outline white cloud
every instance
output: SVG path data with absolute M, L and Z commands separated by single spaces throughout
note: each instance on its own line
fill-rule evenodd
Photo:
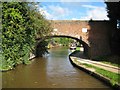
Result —
M 54 15 L 68 15 L 70 12 L 68 8 L 66 8 L 58 6 L 49 6 L 48 8 L 52 11 Z
M 43 7 L 39 9 L 40 13 L 44 15 L 47 19 L 55 19 L 64 18 L 64 16 L 67 16 L 71 13 L 69 9 L 67 8 L 66 8 L 59 6 L 57 6 L 51 5 L 47 7 Z
M 81 20 L 77 18 L 76 18 L 72 18 L 72 20 Z
M 39 5 L 35 5 L 36 8 L 39 8 Z
M 109 18 L 107 16 L 107 12 L 105 8 L 105 7 L 100 6 L 86 5 L 80 5 L 83 7 L 87 9 L 87 10 L 88 11 L 84 12 L 84 17 L 82 13 L 82 18 L 81 16 L 80 18 L 81 15 L 78 16 L 78 17 L 74 17 L 78 15 L 75 15 L 77 14 L 73 12 L 75 11 L 72 11 L 68 8 L 57 5 L 56 6 L 54 5 L 50 5 L 48 6 L 39 7 L 41 8 L 39 9 L 40 13 L 42 13 L 47 19 L 54 20 L 63 19 L 67 19 L 71 16 L 69 15 L 73 15 L 75 16 L 72 18 L 70 19 L 75 20 L 91 20 L 89 19 L 98 20 L 109 20 Z M 78 12 L 80 12 L 79 10 Z
M 89 5 L 81 5 L 82 7 L 89 8 L 93 9 L 98 8 L 97 6 Z
M 49 14 L 45 8 L 39 8 L 39 12 L 43 15 L 48 19 L 52 19 L 54 16 L 53 17 L 50 13 Z
M 104 7 L 100 7 L 89 5 L 84 5 L 82 6 L 90 9 L 87 11 L 87 13 L 85 17 L 81 17 L 82 21 L 83 19 L 86 20 L 91 20 L 89 19 L 98 20 L 109 20 L 109 18 L 107 16 L 107 12 L 105 8 Z

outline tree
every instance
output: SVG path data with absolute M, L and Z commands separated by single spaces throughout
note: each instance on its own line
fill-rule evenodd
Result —
M 108 2 L 106 2 L 105 2 L 107 6 L 108 18 L 109 16 L 110 20 L 120 20 L 120 11 L 119 13 L 120 6 L 120 2 L 109 2 L 110 1 L 108 0 Z
M 39 3 L 23 2 L 2 2 L 3 7 L 2 8 L 2 54 L 3 58 L 0 61 L 1 63 L 2 61 L 2 66 L 0 66 L 0 69 L 5 70 L 11 69 L 12 68 L 21 63 L 27 64 L 29 63 L 29 59 L 30 51 L 31 53 L 34 48 L 36 40 L 35 42 L 35 40 L 39 33 L 40 38 L 41 37 L 48 34 L 51 31 L 49 27 L 49 23 L 47 21 L 38 11 L 38 10 L 35 5 Z M 45 43 L 43 46 L 45 47 Z M 42 53 L 44 53 L 43 51 Z
M 111 36 L 110 39 L 111 45 L 110 43 L 111 47 L 111 50 L 113 54 L 115 54 L 120 55 L 120 51 L 119 53 L 120 49 L 119 47 L 120 45 L 120 11 L 119 13 L 120 6 L 120 2 L 109 2 L 109 0 L 106 1 L 108 2 L 105 2 L 107 6 L 108 17 L 110 18 L 111 26 L 112 26 L 112 30 L 110 36 Z

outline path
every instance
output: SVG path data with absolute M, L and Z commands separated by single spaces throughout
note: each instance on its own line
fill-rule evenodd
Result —
M 116 73 L 120 73 L 119 71 L 120 71 L 120 68 L 116 66 L 110 65 L 109 64 L 106 64 L 98 61 L 93 61 L 93 60 L 86 59 L 82 54 L 80 54 L 80 52 L 79 53 L 77 52 L 77 53 L 71 56 L 72 59 L 76 59 L 78 62 L 80 62 L 80 63 L 86 63 L 86 64 L 90 64 L 97 67 Z M 79 56 L 80 55 L 80 56 Z

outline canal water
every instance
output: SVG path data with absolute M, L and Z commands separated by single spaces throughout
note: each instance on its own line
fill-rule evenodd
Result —
M 110 88 L 107 86 L 102 82 L 97 79 L 96 79 L 88 74 L 72 66 L 69 60 L 68 55 L 70 54 L 70 50 L 66 48 L 60 47 L 59 48 L 54 48 L 49 50 L 50 54 L 45 56 L 46 57 L 40 58 L 35 58 L 30 65 L 21 65 L 17 66 L 15 70 L 12 70 L 7 72 L 3 72 L 2 75 L 3 75 L 2 78 L 3 78 L 2 83 L 3 88 Z

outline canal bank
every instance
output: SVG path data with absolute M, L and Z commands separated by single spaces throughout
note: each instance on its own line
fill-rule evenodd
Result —
M 9 69 L 10 68 L 6 69 L 8 68 L 4 69 L 0 69 L 0 72 L 6 72 L 12 70 L 13 70 L 19 65 L 20 65 L 19 63 L 18 65 Z M 32 53 L 30 53 L 29 59 L 30 61 L 35 60 L 33 59 L 37 57 Z M 20 63 L 22 64 L 24 63 Z
M 85 71 L 86 72 L 90 75 L 95 77 L 96 78 L 100 80 L 111 87 L 116 90 L 120 90 L 120 87 L 119 80 L 118 78 L 118 83 L 115 83 L 111 82 L 111 79 L 105 76 L 100 73 L 96 72 L 96 68 L 97 68 L 101 69 L 105 71 L 105 70 L 108 71 L 110 71 L 105 73 L 108 74 L 106 73 L 110 73 L 109 72 L 115 73 L 119 73 L 120 68 L 113 66 L 102 63 L 96 61 L 92 61 L 87 59 L 86 58 L 85 56 L 81 54 L 81 55 L 81 59 L 80 56 L 77 55 L 80 55 L 80 52 L 78 51 L 74 51 L 76 52 L 71 53 L 69 56 L 70 61 L 72 65 L 80 69 L 81 70 Z

